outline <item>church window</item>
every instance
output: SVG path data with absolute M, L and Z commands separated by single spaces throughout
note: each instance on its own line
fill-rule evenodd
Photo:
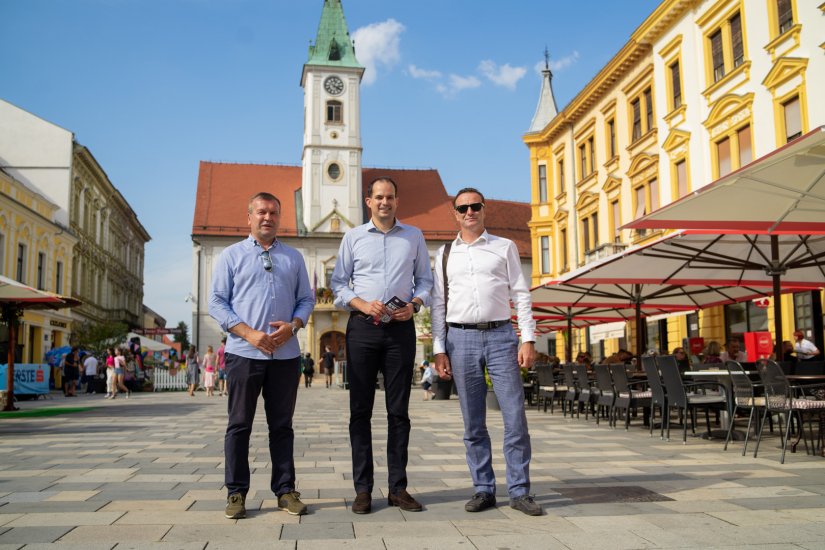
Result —
M 330 48 L 329 59 L 331 61 L 339 61 L 341 58 L 341 54 L 340 49 L 337 43 L 333 41 Z
M 336 100 L 332 100 L 327 102 L 327 123 L 343 123 L 343 113 L 342 115 L 343 106 L 341 102 Z
M 337 181 L 341 175 L 341 170 L 340 165 L 336 163 L 333 163 L 328 166 L 327 172 L 329 176 L 333 181 Z

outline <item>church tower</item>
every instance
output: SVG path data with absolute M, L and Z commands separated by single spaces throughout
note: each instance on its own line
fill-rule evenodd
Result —
M 349 35 L 340 0 L 325 0 L 315 43 L 309 47 L 309 57 L 303 67 L 301 85 L 304 90 L 304 133 L 302 158 L 301 221 L 304 226 L 301 230 L 312 233 L 341 232 L 362 222 L 363 216 L 360 116 L 360 82 L 365 68 L 356 60 L 354 45 Z
M 545 68 L 542 72 L 542 85 L 540 93 L 538 105 L 529 129 L 528 133 L 540 132 L 557 116 L 558 112 L 552 86 L 552 73 L 549 67 L 549 52 L 545 48 Z

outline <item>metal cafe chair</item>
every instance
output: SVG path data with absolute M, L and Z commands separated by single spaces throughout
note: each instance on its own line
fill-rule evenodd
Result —
M 653 437 L 653 431 L 655 415 L 655 409 L 658 404 L 662 418 L 660 424 L 660 438 L 664 440 L 664 433 L 665 423 L 664 416 L 668 410 L 667 405 L 667 397 L 660 373 L 654 357 L 642 357 L 641 360 L 643 369 L 647 377 L 648 386 L 651 393 L 650 415 L 649 422 L 650 437 Z
M 825 400 L 818 399 L 806 392 L 823 387 L 823 384 L 809 385 L 803 387 L 791 386 L 781 368 L 774 360 L 763 360 L 758 367 L 759 374 L 765 389 L 766 402 L 754 452 L 754 458 L 757 455 L 765 422 L 769 414 L 785 415 L 786 424 L 783 437 L 780 421 L 780 437 L 782 437 L 782 451 L 780 463 L 784 464 L 791 424 L 795 415 L 798 419 L 800 435 L 808 453 L 808 445 L 805 437 L 803 417 L 805 413 L 825 413 Z M 809 415 L 809 428 L 813 444 L 813 426 Z
M 586 365 L 577 363 L 574 369 L 576 383 L 578 390 L 578 395 L 576 407 L 576 419 L 580 418 L 580 412 L 583 407 L 588 421 L 589 414 L 593 408 L 597 394 L 597 390 L 594 384 L 592 384 L 588 376 Z
M 669 355 L 656 357 L 655 360 L 661 374 L 667 395 L 666 413 L 664 417 L 666 422 L 666 439 L 670 440 L 670 409 L 675 408 L 685 415 L 682 422 L 683 434 L 683 445 L 687 440 L 687 417 L 690 416 L 692 432 L 695 432 L 695 413 L 697 408 L 704 408 L 708 433 L 710 437 L 711 431 L 709 412 L 711 408 L 721 410 L 727 409 L 728 402 L 723 385 L 717 382 L 683 382 L 675 357 Z M 688 393 L 688 389 L 695 390 L 702 388 L 711 388 L 720 390 L 720 394 Z
M 569 405 L 570 414 L 572 419 L 573 415 L 574 409 L 578 401 L 579 390 L 577 385 L 575 372 L 576 368 L 573 364 L 567 363 L 562 366 L 564 384 L 567 388 L 567 390 L 562 396 L 563 417 L 567 417 L 567 410 Z
M 729 360 L 724 364 L 730 375 L 731 385 L 733 396 L 733 410 L 731 415 L 725 443 L 723 450 L 727 450 L 733 431 L 737 413 L 740 409 L 749 411 L 747 428 L 742 451 L 742 457 L 746 454 L 750 431 L 755 416 L 758 422 L 761 413 L 757 412 L 766 406 L 766 397 L 756 395 L 756 387 L 762 388 L 762 384 L 754 384 L 740 362 Z
M 600 422 L 600 419 L 604 413 L 607 413 L 608 420 L 610 428 L 614 426 L 614 421 L 613 417 L 616 394 L 608 365 L 604 364 L 596 364 L 593 368 L 595 373 L 596 385 L 591 389 L 595 394 L 595 404 L 596 408 L 595 413 L 597 426 Z
M 544 408 L 544 412 L 547 412 L 548 402 L 549 401 L 551 415 L 553 412 L 555 399 L 567 391 L 567 386 L 557 382 L 553 374 L 553 370 L 551 365 L 536 365 L 536 374 L 538 382 L 537 411 L 540 410 L 543 404 Z
M 629 430 L 630 416 L 630 411 L 639 407 L 651 407 L 652 392 L 648 389 L 634 389 L 634 386 L 641 386 L 647 384 L 647 380 L 641 380 L 629 382 L 626 368 L 624 364 L 613 364 L 609 366 L 611 376 L 616 394 L 614 406 L 613 424 L 615 428 L 618 411 L 624 411 L 624 420 L 625 430 Z

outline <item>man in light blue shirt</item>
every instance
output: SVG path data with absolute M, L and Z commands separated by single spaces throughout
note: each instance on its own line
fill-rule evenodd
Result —
M 418 229 L 398 222 L 395 217 L 398 201 L 396 184 L 389 177 L 381 177 L 370 183 L 365 201 L 371 212 L 371 218 L 368 223 L 350 230 L 343 238 L 331 282 L 337 306 L 351 311 L 346 334 L 347 374 L 350 392 L 350 436 L 352 449 L 353 475 L 356 497 L 352 505 L 353 512 L 363 514 L 371 512 L 371 496 L 374 480 L 371 423 L 377 373 L 383 371 L 388 422 L 387 458 L 389 489 L 388 503 L 407 511 L 419 511 L 423 508 L 407 491 L 406 472 L 410 426 L 408 410 L 415 354 L 415 328 L 412 315 L 428 302 L 433 283 L 428 253 L 422 232 Z M 396 310 L 387 306 L 394 298 Z
M 295 489 L 293 416 L 300 373 L 300 349 L 295 335 L 306 323 L 315 303 L 303 257 L 298 251 L 279 242 L 276 236 L 280 221 L 280 200 L 268 193 L 258 193 L 250 199 L 248 210 L 249 237 L 225 249 L 218 258 L 214 268 L 209 303 L 209 313 L 229 335 L 225 350 L 229 417 L 225 440 L 225 482 L 228 494 L 225 516 L 230 519 L 245 518 L 245 499 L 250 486 L 249 443 L 258 397 L 263 394 L 269 434 L 269 444 L 272 466 L 271 489 L 277 496 L 279 507 L 294 515 L 304 515 L 307 510 Z

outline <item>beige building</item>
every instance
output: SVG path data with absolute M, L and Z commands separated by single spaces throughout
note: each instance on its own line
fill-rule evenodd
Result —
M 771 151 L 811 129 L 825 123 L 825 103 L 814 99 L 825 94 L 825 4 L 809 0 L 665 0 L 642 22 L 623 47 L 562 110 L 558 110 L 552 94 L 552 74 L 546 69 L 537 112 L 524 141 L 529 148 L 532 177 L 532 215 L 530 225 L 534 261 L 532 277 L 534 286 L 560 276 L 570 270 L 658 236 L 661 232 L 621 230 L 622 225 L 695 190 Z M 744 332 L 772 329 L 772 311 L 749 302 L 648 321 L 648 346 L 668 352 L 692 335 L 723 342 Z M 822 293 L 806 292 L 783 298 L 787 334 L 800 327 L 822 348 Z M 574 349 L 589 349 L 596 356 L 609 353 L 625 343 L 615 337 L 600 341 L 600 329 L 582 329 L 574 335 Z M 633 334 L 627 332 L 626 344 L 632 348 Z

